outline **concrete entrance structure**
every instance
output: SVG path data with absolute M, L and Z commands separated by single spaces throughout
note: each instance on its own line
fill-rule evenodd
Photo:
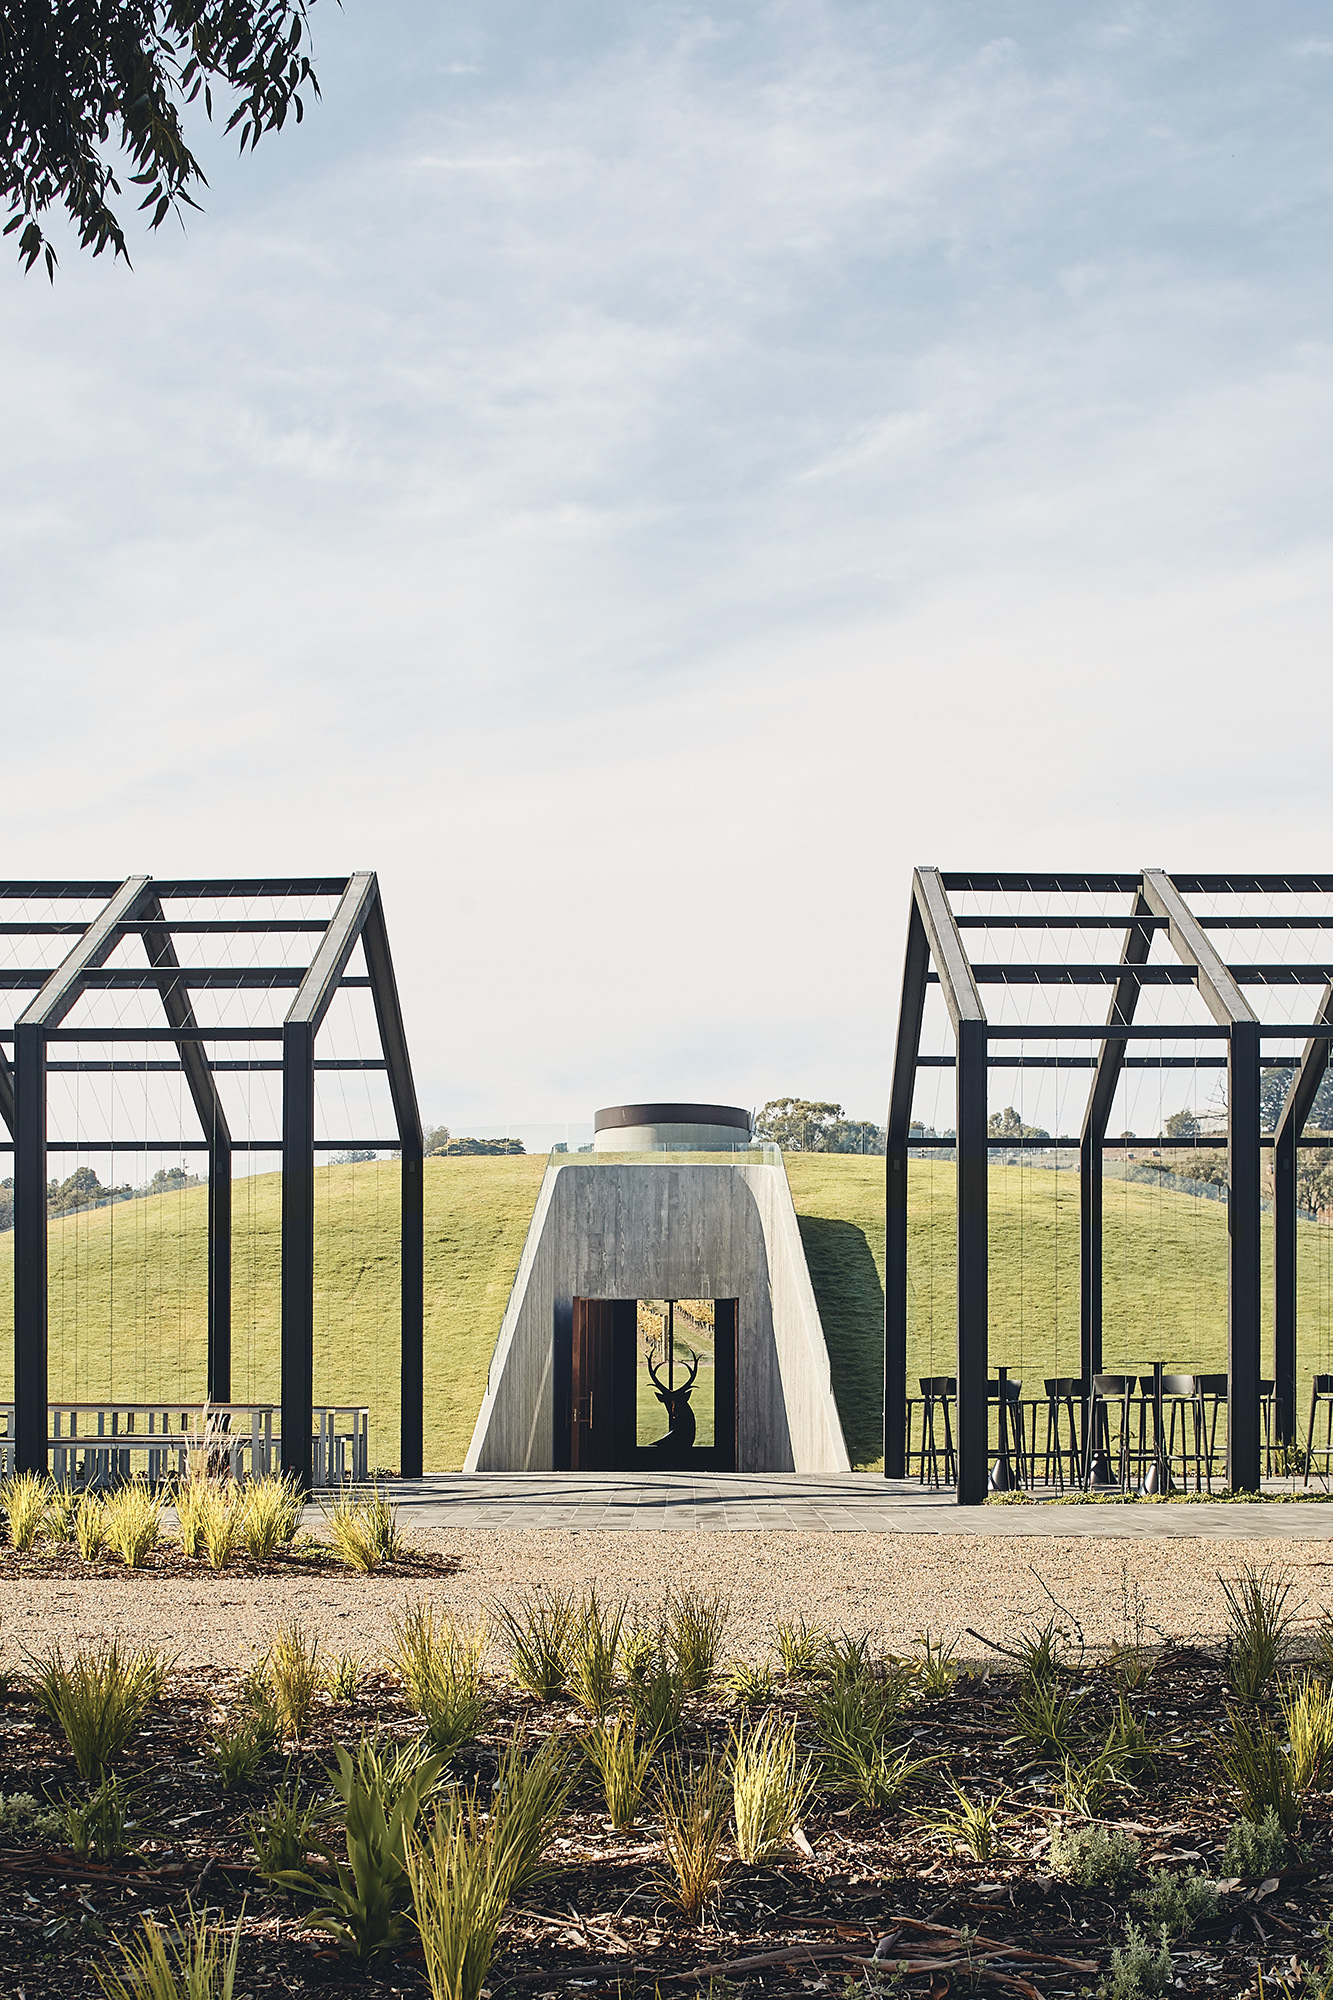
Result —
M 740 1472 L 839 1473 L 850 1466 L 831 1387 L 828 1356 L 781 1155 L 774 1147 L 751 1147 L 731 1163 L 656 1155 L 602 1161 L 555 1155 L 546 1172 L 489 1371 L 487 1386 L 464 1470 L 493 1472 L 554 1470 L 563 1426 L 567 1426 L 574 1299 L 737 1299 L 735 1464 Z

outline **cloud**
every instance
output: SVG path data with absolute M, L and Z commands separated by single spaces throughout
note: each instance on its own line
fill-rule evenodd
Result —
M 1255 732 L 1256 700 L 1293 713 L 1323 697 L 1331 395 L 1324 71 L 1292 69 L 1292 29 L 1188 7 L 1107 10 L 1089 26 L 1046 4 L 992 9 L 800 4 L 455 10 L 446 22 L 389 0 L 321 23 L 322 104 L 243 164 L 213 144 L 207 214 L 136 249 L 133 275 L 65 253 L 54 291 L 6 275 L 7 482 L 0 632 L 12 755 L 3 822 L 10 872 L 215 868 L 379 866 L 427 1110 L 460 1126 L 482 1112 L 579 1120 L 597 1103 L 674 1091 L 752 1103 L 792 1086 L 874 1112 L 884 1097 L 907 874 L 913 862 L 1134 865 L 1144 857 L 1305 864 L 1323 836 L 1324 759 L 1315 733 Z

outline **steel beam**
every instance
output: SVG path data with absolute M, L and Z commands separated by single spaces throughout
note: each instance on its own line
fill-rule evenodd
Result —
M 403 1477 L 421 1477 L 424 1467 L 424 1139 L 383 911 L 378 888 L 361 933 L 399 1138 L 401 1169 L 400 1222 L 400 1470 Z
M 1195 968 L 1200 993 L 1215 1021 L 1228 1029 L 1228 1222 L 1229 1244 L 1228 1321 L 1228 1482 L 1233 1490 L 1258 1490 L 1260 1481 L 1261 1241 L 1260 1112 L 1260 1024 L 1232 974 L 1189 909 L 1174 881 L 1160 870 L 1144 870 L 1143 894 L 1153 912 L 1168 919 L 1168 935 L 1180 959 Z
M 7 1057 L 0 1051 L 0 1116 L 13 1138 L 15 1131 L 15 1108 L 13 1071 Z
M 957 1495 L 960 1505 L 983 1505 L 988 1489 L 988 1407 L 987 1022 L 966 950 L 956 926 L 941 872 L 922 868 L 914 873 L 914 897 L 956 1036 L 957 1214 Z
M 908 1147 L 916 1070 L 925 999 L 929 949 L 927 936 L 914 893 L 910 904 L 902 990 L 886 1134 L 886 1214 L 883 1438 L 885 1477 L 897 1478 L 905 1475 L 908 1311 Z
M 14 1362 L 16 1470 L 46 1472 L 48 1460 L 48 1302 L 46 1045 L 49 1034 L 77 1002 L 87 970 L 101 965 L 120 939 L 124 922 L 137 913 L 147 889 L 148 877 L 129 877 L 117 889 L 15 1023 L 14 1124 Z
M 206 1394 L 210 1403 L 231 1402 L 232 1202 L 232 1138 L 205 1049 L 198 1041 L 184 1040 L 178 1044 L 178 1059 L 209 1149 Z M 157 896 L 144 901 L 144 916 L 136 925 L 151 965 L 157 970 L 174 971 L 180 967 L 174 943 Z M 193 1028 L 199 1025 L 185 990 L 175 982 L 162 985 L 163 1011 L 174 1028 Z
M 1297 1150 L 1327 1065 L 1330 1048 L 1327 1039 L 1309 1039 L 1291 1081 L 1274 1131 L 1273 1150 L 1275 1243 L 1274 1274 L 1274 1366 L 1278 1435 L 1283 1442 L 1294 1445 L 1296 1437 L 1295 1405 L 1298 1343 L 1297 1294 Z M 1325 991 L 1320 1012 L 1321 1021 L 1333 1021 L 1333 980 Z
M 1103 1152 L 1106 1128 L 1125 1058 L 1126 1040 L 1122 1036 L 1102 1041 L 1079 1139 L 1080 1177 L 1080 1372 L 1090 1396 L 1092 1377 L 1102 1368 L 1103 1278 Z M 1132 1021 L 1140 988 L 1138 972 L 1150 954 L 1153 932 L 1143 897 L 1136 895 L 1121 954 L 1121 967 L 1108 1012 L 1107 1028 L 1127 1025 Z

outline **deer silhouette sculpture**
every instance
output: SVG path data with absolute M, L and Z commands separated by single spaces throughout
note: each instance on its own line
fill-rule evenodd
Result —
M 644 1449 L 660 1464 L 669 1467 L 682 1467 L 688 1463 L 694 1445 L 696 1421 L 689 1399 L 699 1366 L 699 1355 L 693 1356 L 689 1375 L 684 1382 L 671 1386 L 659 1377 L 651 1353 L 648 1358 L 648 1368 L 658 1400 L 664 1405 L 668 1422 L 668 1431 Z

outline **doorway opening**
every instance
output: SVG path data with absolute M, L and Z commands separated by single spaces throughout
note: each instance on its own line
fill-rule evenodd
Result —
M 573 1300 L 566 1396 L 557 1395 L 556 1465 L 573 1470 L 736 1469 L 736 1344 L 739 1301 L 732 1299 L 677 1299 L 607 1300 L 577 1297 Z

